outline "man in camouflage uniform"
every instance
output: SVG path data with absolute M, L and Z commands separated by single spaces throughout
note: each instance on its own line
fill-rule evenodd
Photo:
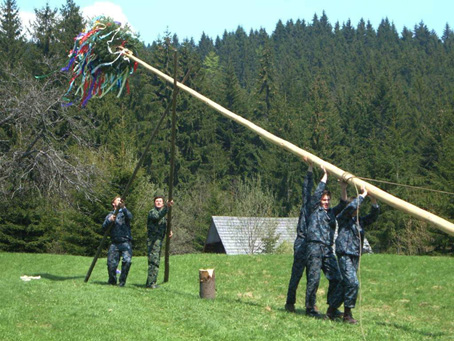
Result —
M 316 310 L 316 295 L 320 280 L 320 273 L 322 269 L 329 282 L 327 301 L 329 306 L 326 315 L 328 318 L 333 319 L 341 315 L 340 311 L 337 309 L 342 303 L 342 294 L 341 277 L 337 261 L 333 251 L 334 235 L 336 224 L 335 216 L 347 205 L 347 198 L 346 183 L 341 180 L 341 199 L 339 204 L 335 208 L 330 208 L 330 202 L 331 196 L 330 192 L 326 190 L 326 185 L 328 174 L 323 167 L 324 175 L 319 184 L 311 204 L 313 205 L 312 211 L 308 221 L 306 241 L 307 245 L 306 254 L 307 263 L 306 267 L 307 275 L 306 300 L 306 315 L 319 318 L 323 316 Z
M 132 214 L 126 207 L 121 197 L 117 196 L 112 201 L 113 211 L 109 213 L 106 217 L 102 227 L 104 231 L 113 224 L 110 230 L 110 234 L 111 244 L 108 251 L 107 264 L 109 278 L 108 283 L 112 285 L 117 285 L 117 268 L 121 257 L 122 260 L 121 274 L 119 280 L 119 286 L 123 287 L 125 285 L 131 264 L 132 256 L 132 247 L 131 243 L 132 239 L 131 233 L 130 222 L 132 218 Z M 115 214 L 118 208 L 117 214 Z
M 310 200 L 313 183 L 313 167 L 310 162 L 307 172 L 305 179 L 304 177 L 302 192 L 302 204 L 297 225 L 297 235 L 294 244 L 294 258 L 292 268 L 291 277 L 289 282 L 285 309 L 290 312 L 295 312 L 296 292 L 298 286 L 306 265 L 306 240 L 307 218 L 309 215 Z
M 164 196 L 158 196 L 154 198 L 154 205 L 153 209 L 149 211 L 147 222 L 147 231 L 148 235 L 147 239 L 148 259 L 148 274 L 146 283 L 146 287 L 155 289 L 159 287 L 156 283 L 158 275 L 160 260 L 162 244 L 166 231 L 167 226 L 165 217 L 168 211 L 168 207 L 173 206 L 173 200 L 164 204 Z M 172 237 L 173 234 L 171 230 L 169 237 Z
M 360 206 L 367 194 L 367 190 L 363 188 L 362 192 L 357 198 L 353 199 L 341 213 L 337 216 L 339 232 L 336 242 L 336 252 L 342 277 L 342 283 L 344 295 L 344 322 L 352 324 L 358 323 L 353 317 L 351 311 L 355 306 L 359 288 L 359 282 L 357 277 L 357 273 L 364 237 L 364 232 L 363 227 L 375 222 L 379 214 L 379 207 L 375 198 L 371 197 L 372 206 L 369 215 L 362 217 L 358 217 L 358 211 Z

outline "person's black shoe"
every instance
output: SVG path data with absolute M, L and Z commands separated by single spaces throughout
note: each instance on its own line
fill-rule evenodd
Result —
M 344 315 L 343 320 L 344 323 L 352 324 L 356 324 L 359 322 L 355 319 L 354 319 L 352 315 Z
M 320 314 L 320 312 L 314 308 L 306 308 L 306 316 L 314 317 L 315 318 L 320 319 L 324 317 L 324 315 L 322 314 Z
M 357 324 L 358 322 L 358 321 L 354 319 L 352 315 L 351 308 L 345 308 L 345 310 L 343 316 L 343 321 L 344 323 L 353 324 Z
M 336 309 L 334 313 L 334 317 L 337 318 L 343 318 L 344 314 L 343 312 L 342 312 L 338 309 Z
M 342 312 L 335 308 L 331 307 L 329 307 L 326 313 L 326 319 L 334 320 L 337 318 L 341 318 L 345 315 Z
M 295 311 L 295 305 L 290 303 L 286 303 L 285 306 L 285 310 L 288 312 L 294 313 Z

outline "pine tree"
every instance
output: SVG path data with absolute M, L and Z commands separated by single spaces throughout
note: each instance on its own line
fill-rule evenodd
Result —
M 35 9 L 35 14 L 36 18 L 32 25 L 32 40 L 36 45 L 41 54 L 49 57 L 55 55 L 55 46 L 54 44 L 57 40 L 57 14 L 58 10 L 50 8 L 48 3 L 46 3 L 46 6 L 41 9 Z
M 255 94 L 256 98 L 256 103 L 254 111 L 256 117 L 261 118 L 259 119 L 265 121 L 267 120 L 273 105 L 273 100 L 277 92 L 277 86 L 275 82 L 274 56 L 270 44 L 266 42 L 264 46 L 258 50 L 260 64 L 258 77 L 257 77 Z
M 24 54 L 25 40 L 22 30 L 22 26 L 16 1 L 14 0 L 5 0 L 0 8 L 0 59 L 6 63 L 11 67 L 16 63 L 21 60 L 22 55 Z
M 62 57 L 66 57 L 68 53 L 73 47 L 74 42 L 74 38 L 81 32 L 84 27 L 84 20 L 80 10 L 80 7 L 76 5 L 73 0 L 67 0 L 65 5 L 60 8 L 60 15 L 56 23 L 56 27 L 57 31 L 55 35 L 56 44 L 59 46 L 54 49 L 58 50 L 55 52 Z

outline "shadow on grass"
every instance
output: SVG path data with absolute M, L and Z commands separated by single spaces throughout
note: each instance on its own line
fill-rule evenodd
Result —
M 118 285 L 114 285 L 107 282 L 107 280 L 105 281 L 88 281 L 87 283 L 89 282 L 93 284 L 99 285 L 108 286 L 114 287 Z
M 394 328 L 405 331 L 411 333 L 419 334 L 425 337 L 435 337 L 437 338 L 448 337 L 449 334 L 441 332 L 427 332 L 408 327 L 408 326 L 398 324 L 398 323 L 377 322 L 376 324 L 379 325 L 390 328 Z
M 32 275 L 35 276 L 41 276 L 41 278 L 42 278 L 54 281 L 61 281 L 77 279 L 84 278 L 84 276 L 60 276 L 47 273 L 39 273 L 37 274 Z
M 214 299 L 204 299 L 200 298 L 199 293 L 191 293 L 179 290 L 171 289 L 166 287 L 164 283 L 160 283 L 163 285 L 158 289 L 152 289 L 155 290 L 163 290 L 170 293 L 189 298 L 201 300 L 214 300 L 224 302 L 231 304 L 237 304 L 246 305 L 257 308 L 261 308 L 265 309 L 266 305 L 260 303 L 247 301 L 243 300 L 239 298 L 219 297 L 218 296 Z M 305 309 L 297 309 L 294 313 L 290 313 L 286 311 L 283 303 L 282 307 L 272 307 L 273 310 L 280 311 L 290 314 L 294 314 L 304 316 L 306 317 Z M 144 288 L 142 289 L 151 290 L 142 285 L 138 285 L 134 285 L 139 288 Z M 312 316 L 307 318 L 313 318 Z

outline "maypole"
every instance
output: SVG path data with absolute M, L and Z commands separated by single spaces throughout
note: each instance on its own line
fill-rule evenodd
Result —
M 131 51 L 120 46 L 119 49 L 129 58 L 155 74 L 162 79 L 172 84 L 175 82 L 177 87 L 206 104 L 218 112 L 259 135 L 268 141 L 286 150 L 319 166 L 323 166 L 328 172 L 337 178 L 345 181 L 359 188 L 365 187 L 369 193 L 377 199 L 397 209 L 431 224 L 442 231 L 446 233 L 454 236 L 454 224 L 438 216 L 392 195 L 335 166 L 285 140 L 274 135 L 244 118 L 232 112 L 206 97 L 185 85 L 176 81 L 171 77 L 148 64 L 133 55 Z

